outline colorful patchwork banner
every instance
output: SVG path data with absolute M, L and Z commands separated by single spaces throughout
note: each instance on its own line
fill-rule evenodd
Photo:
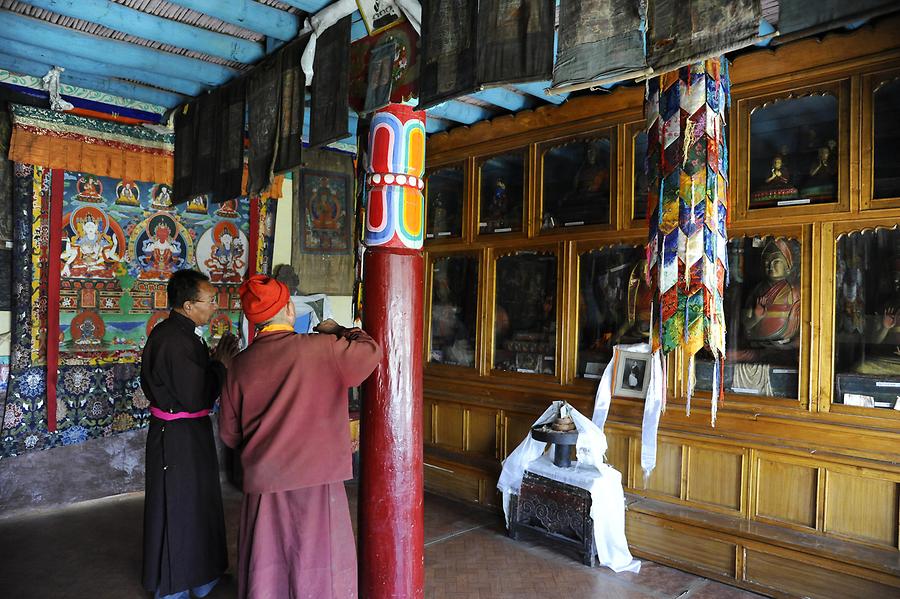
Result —
M 376 113 L 372 120 L 369 139 L 369 158 L 367 183 L 368 193 L 365 242 L 367 246 L 380 246 L 421 250 L 424 237 L 424 218 L 423 179 L 425 152 L 425 111 L 418 112 L 407 106 L 394 104 Z
M 709 59 L 648 80 L 645 111 L 648 126 L 649 238 L 647 249 L 649 276 L 655 292 L 652 337 L 654 351 L 660 348 L 666 354 L 680 346 L 690 362 L 690 378 L 688 392 L 688 411 L 694 384 L 693 358 L 700 349 L 707 348 L 716 360 L 712 402 L 712 420 L 714 424 L 721 379 L 721 368 L 725 350 L 725 327 L 723 297 L 727 274 L 728 163 L 725 118 L 730 92 L 727 62 L 723 59 Z

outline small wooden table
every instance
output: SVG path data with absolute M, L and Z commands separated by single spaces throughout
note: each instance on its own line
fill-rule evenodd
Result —
M 521 531 L 529 531 L 576 548 L 582 556 L 582 560 L 585 565 L 592 567 L 596 564 L 596 546 L 593 528 L 593 520 L 590 515 L 592 500 L 588 490 L 561 482 L 527 471 L 524 475 L 519 496 L 511 496 L 510 508 L 509 536 L 517 540 Z

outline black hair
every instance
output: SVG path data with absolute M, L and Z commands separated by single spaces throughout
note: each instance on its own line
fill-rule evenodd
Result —
M 168 303 L 170 308 L 181 308 L 185 301 L 196 300 L 199 292 L 198 288 L 200 283 L 209 281 L 208 277 L 202 273 L 194 270 L 187 269 L 176 271 L 170 278 L 167 285 L 167 291 Z

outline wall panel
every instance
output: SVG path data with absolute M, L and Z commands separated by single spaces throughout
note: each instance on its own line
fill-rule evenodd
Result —
M 817 485 L 818 481 L 817 468 L 780 461 L 773 455 L 770 459 L 762 458 L 757 461 L 756 510 L 754 516 L 766 519 L 784 522 L 814 529 L 816 528 Z
M 826 476 L 825 531 L 874 544 L 897 547 L 898 523 L 898 486 L 895 482 L 864 477 L 829 471 Z

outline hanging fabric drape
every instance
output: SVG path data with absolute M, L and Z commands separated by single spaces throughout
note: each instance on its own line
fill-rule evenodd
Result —
M 242 195 L 242 181 L 244 166 L 243 160 L 244 152 L 244 128 L 246 105 L 245 89 L 246 78 L 239 79 L 216 91 L 221 97 L 218 107 L 217 121 L 216 125 L 219 135 L 215 158 L 216 168 L 212 201 L 219 203 Z
M 418 86 L 419 96 L 418 110 L 422 110 L 454 97 L 474 91 L 476 87 L 476 26 L 478 0 L 423 0 L 422 7 L 423 22 L 422 26 L 419 80 Z
M 761 14 L 759 0 L 654 0 L 649 3 L 647 41 L 647 62 L 656 74 L 666 73 L 694 63 L 751 45 L 757 41 Z
M 631 0 L 610 0 L 604 3 L 593 0 L 568 0 L 560 4 L 558 49 L 553 74 L 551 93 L 563 93 L 611 82 L 640 77 L 650 72 L 645 59 L 643 22 L 646 17 L 646 2 Z
M 305 76 L 300 65 L 300 57 L 308 36 L 304 37 L 288 44 L 283 50 L 281 56 L 281 105 L 279 119 L 278 148 L 276 154 L 274 172 L 280 173 L 294 169 L 300 165 L 301 159 L 305 104 Z
M 266 60 L 249 75 L 247 94 L 249 149 L 248 161 L 249 175 L 247 190 L 250 195 L 259 193 L 271 183 L 278 135 L 278 118 L 281 101 L 281 66 L 280 55 L 275 55 Z
M 553 55 L 555 8 L 555 0 L 479 0 L 476 50 L 477 54 L 476 68 L 478 84 L 489 85 L 520 81 L 546 80 L 550 77 L 553 67 Z
M 324 31 L 317 42 L 314 64 L 314 71 L 325 76 L 313 77 L 311 95 L 311 117 L 309 137 L 309 147 L 314 148 L 320 147 L 349 136 L 348 118 L 349 114 L 349 57 L 351 18 L 346 16 Z
M 648 130 L 649 234 L 647 257 L 650 281 L 654 290 L 654 304 L 651 330 L 653 350 L 661 348 L 664 354 L 681 347 L 689 363 L 688 412 L 694 385 L 693 359 L 696 353 L 705 347 L 715 358 L 711 416 L 714 423 L 721 388 L 725 343 L 725 328 L 723 294 L 727 276 L 727 253 L 728 165 L 725 116 L 730 92 L 727 60 L 720 58 L 693 64 L 649 80 L 646 88 L 645 111 Z
M 802 0 L 780 0 L 777 28 L 780 34 L 773 42 L 779 44 L 788 42 L 803 36 L 811 35 L 880 16 L 900 10 L 900 4 L 895 0 L 857 0 L 850 2 L 843 0 L 818 0 L 812 10 L 809 2 Z

